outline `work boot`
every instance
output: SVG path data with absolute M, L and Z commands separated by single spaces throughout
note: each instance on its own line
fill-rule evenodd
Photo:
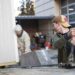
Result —
M 72 69 L 72 65 L 70 64 L 65 64 L 64 68 L 68 69 Z

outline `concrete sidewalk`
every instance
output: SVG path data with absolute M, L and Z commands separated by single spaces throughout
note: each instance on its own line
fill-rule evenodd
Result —
M 0 69 L 0 75 L 75 75 L 75 69 L 60 69 L 57 67 L 35 67 L 31 69 L 19 68 L 10 68 Z

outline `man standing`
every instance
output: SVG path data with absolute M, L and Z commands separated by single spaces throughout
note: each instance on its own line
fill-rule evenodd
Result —
M 59 65 L 60 65 L 62 65 L 60 66 L 65 65 L 65 67 L 67 67 L 71 65 L 69 61 L 69 58 L 71 51 L 72 46 L 75 46 L 75 28 L 71 28 L 70 29 L 71 25 L 70 26 L 67 20 L 66 16 L 62 15 L 58 16 L 54 18 L 54 22 L 53 26 L 54 24 L 54 29 L 56 32 L 58 36 L 59 37 L 62 39 L 58 40 L 56 44 L 55 43 L 55 47 L 59 48 L 58 49 L 58 61 Z M 73 48 L 74 60 L 75 58 L 75 47 L 73 47 Z M 63 64 L 61 64 L 61 63 L 62 63 Z

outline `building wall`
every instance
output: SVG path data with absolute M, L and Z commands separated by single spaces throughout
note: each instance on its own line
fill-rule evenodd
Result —
M 45 34 L 46 34 L 48 40 L 50 41 L 51 38 L 53 34 L 53 26 L 50 21 L 51 20 L 40 20 L 39 23 L 39 31 Z
M 35 0 L 35 15 L 40 16 L 47 16 L 54 15 L 54 10 L 55 12 L 54 7 L 54 0 Z
M 53 16 L 51 15 L 56 16 L 60 14 L 60 0 L 35 0 L 35 15 L 38 16 Z M 43 20 L 41 21 L 40 19 L 39 24 L 39 31 L 40 31 L 47 34 L 48 38 L 49 41 L 52 36 L 53 34 L 53 26 L 51 22 L 51 20 Z
M 61 1 L 62 0 L 54 0 L 55 6 L 54 5 L 55 9 L 55 16 L 62 14 L 61 13 L 61 3 L 60 5 Z
M 60 12 L 59 9 L 60 6 L 59 5 L 60 0 L 35 0 L 35 15 L 40 16 L 48 16 L 55 15 L 59 15 Z
M 18 51 L 17 44 L 17 40 L 14 29 L 15 23 L 15 17 L 14 13 L 15 15 L 14 10 L 14 0 L 7 0 L 9 1 L 5 0 L 0 0 L 0 11 L 1 9 L 0 14 L 0 66 L 5 65 L 13 64 L 19 61 L 18 58 Z

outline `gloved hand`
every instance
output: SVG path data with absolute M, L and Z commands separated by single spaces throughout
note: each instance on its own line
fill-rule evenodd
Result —
M 74 46 L 75 44 L 75 28 L 71 28 L 70 30 L 71 34 L 71 42 Z

